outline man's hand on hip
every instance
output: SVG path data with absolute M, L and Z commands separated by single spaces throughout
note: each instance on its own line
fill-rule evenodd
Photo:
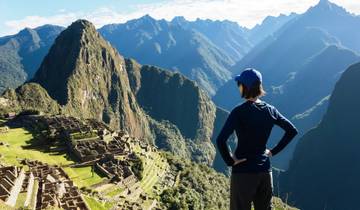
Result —
M 232 155 L 233 160 L 234 158 L 234 162 L 233 166 L 234 166 L 247 160 L 246 158 L 238 159 L 237 158 L 235 155 Z
M 265 155 L 269 156 L 267 157 L 272 157 L 272 155 L 271 150 L 267 149 L 265 151 Z

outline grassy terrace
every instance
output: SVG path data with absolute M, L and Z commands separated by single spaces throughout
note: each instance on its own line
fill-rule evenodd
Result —
M 65 153 L 61 152 L 50 152 L 46 151 L 42 148 L 30 147 L 33 140 L 33 135 L 26 130 L 22 128 L 13 128 L 7 133 L 0 133 L 0 141 L 5 143 L 10 146 L 0 146 L 1 161 L 8 164 L 17 165 L 21 164 L 16 160 L 26 158 L 34 160 L 38 160 L 49 164 L 56 165 L 62 165 L 65 171 L 79 188 L 83 186 L 90 186 L 100 182 L 104 179 L 95 173 L 93 177 L 91 170 L 91 167 L 75 168 L 71 168 L 67 165 L 74 163 Z
M 141 157 L 144 164 L 143 178 L 140 182 L 141 187 L 147 194 L 152 195 L 153 191 L 153 188 L 159 180 L 159 179 L 165 172 L 167 165 L 164 158 L 161 157 L 159 153 L 153 152 L 148 152 L 148 153 L 152 158 Z
M 99 210 L 107 210 L 111 208 L 112 206 L 112 204 L 104 202 L 104 203 L 101 202 L 94 198 L 87 196 L 83 196 L 83 197 L 90 208 L 96 210 L 94 209 Z
M 36 197 L 39 186 L 39 184 L 38 180 L 34 180 L 34 184 L 32 193 L 30 202 L 29 207 L 30 209 L 34 209 L 36 206 L 36 199 L 37 199 Z
M 23 193 L 19 193 L 16 203 L 15 208 L 19 208 L 23 206 L 26 199 L 26 197 L 27 193 L 25 192 L 21 192 Z

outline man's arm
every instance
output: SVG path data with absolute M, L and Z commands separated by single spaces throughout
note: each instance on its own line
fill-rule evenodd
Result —
M 234 165 L 235 161 L 232 156 L 229 150 L 227 143 L 227 141 L 230 136 L 234 131 L 235 127 L 235 111 L 233 110 L 228 117 L 223 127 L 216 140 L 217 145 L 221 155 L 227 165 L 230 166 Z
M 274 123 L 286 131 L 285 132 L 283 136 L 276 146 L 272 149 L 270 151 L 272 156 L 273 156 L 277 154 L 285 148 L 290 142 L 298 133 L 298 131 L 294 125 L 285 117 L 275 108 L 274 107 L 275 121 Z

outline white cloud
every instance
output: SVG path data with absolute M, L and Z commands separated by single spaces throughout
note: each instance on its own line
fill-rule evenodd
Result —
M 207 18 L 221 20 L 226 19 L 238 22 L 241 25 L 251 27 L 260 22 L 268 15 L 272 15 L 276 16 L 282 13 L 287 14 L 291 12 L 295 12 L 300 13 L 305 11 L 308 7 L 316 2 L 316 0 L 303 0 L 299 1 L 289 0 L 255 0 L 257 1 L 249 0 L 200 0 L 196 1 L 180 0 L 175 0 L 167 3 L 149 6 L 148 7 L 144 6 L 143 10 L 149 10 L 151 15 L 157 18 L 162 18 L 171 19 L 174 15 L 174 14 L 182 16 L 190 20 L 193 20 L 199 17 L 203 19 Z
M 228 0 L 170 0 L 165 2 L 148 4 L 136 5 L 134 12 L 128 13 L 122 13 L 106 7 L 95 9 L 94 11 L 86 13 L 82 12 L 69 12 L 63 9 L 59 10 L 57 14 L 48 17 L 36 16 L 28 16 L 22 19 L 6 21 L 5 25 L 7 29 L 1 33 L 11 34 L 17 32 L 25 27 L 33 28 L 45 24 L 52 24 L 66 26 L 77 19 L 84 18 L 92 22 L 98 27 L 111 23 L 120 23 L 148 14 L 158 19 L 164 18 L 169 20 L 176 16 L 183 16 L 189 20 L 193 20 L 197 18 L 205 19 L 222 20 L 226 19 L 238 22 L 242 26 L 251 27 L 260 22 L 268 15 L 277 16 L 280 14 L 288 14 L 292 12 L 301 13 L 305 12 L 310 6 L 317 4 L 318 0 Z M 360 14 L 360 2 L 352 0 L 333 0 L 333 2 L 343 6 L 353 13 Z
M 10 30 L 13 33 L 18 31 L 26 27 L 32 28 L 46 24 L 64 25 L 68 25 L 69 20 L 73 20 L 77 18 L 77 15 L 74 13 L 68 13 L 64 14 L 60 14 L 48 17 L 36 16 L 28 16 L 23 19 L 17 20 L 6 21 L 5 24 Z

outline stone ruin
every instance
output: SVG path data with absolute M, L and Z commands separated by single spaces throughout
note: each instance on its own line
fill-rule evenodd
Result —
M 36 209 L 45 209 L 51 206 L 61 208 L 67 210 L 85 210 L 89 209 L 87 205 L 81 195 L 78 189 L 73 183 L 68 176 L 61 167 L 56 166 L 52 166 L 36 161 L 24 160 L 23 163 L 29 166 L 31 172 L 39 181 L 39 186 L 37 196 Z
M 22 123 L 27 123 L 27 127 L 31 127 L 37 131 L 41 131 L 46 136 L 50 136 L 59 141 L 64 141 L 69 152 L 75 155 L 79 161 L 78 165 L 85 164 L 92 165 L 96 171 L 103 174 L 120 187 L 125 188 L 123 196 L 127 197 L 130 195 L 141 195 L 142 191 L 139 181 L 132 171 L 130 163 L 135 157 L 131 152 L 137 144 L 145 153 L 154 149 L 148 142 L 133 138 L 124 132 L 113 132 L 106 124 L 93 120 L 81 120 L 72 117 L 58 116 L 40 116 L 32 115 L 30 116 L 21 116 Z M 23 164 L 28 165 L 31 170 L 26 173 L 21 189 L 23 192 L 29 190 L 29 186 L 33 184 L 33 180 L 37 179 L 39 183 L 38 193 L 36 199 L 36 209 L 43 209 L 52 206 L 67 209 L 88 209 L 81 195 L 76 187 L 61 167 L 44 164 L 38 161 L 33 161 L 25 160 Z M 88 138 L 84 135 L 84 138 L 70 138 L 73 134 L 86 134 L 89 133 L 96 133 L 96 137 Z M 118 160 L 118 156 L 122 156 Z
M 111 181 L 116 182 L 120 182 L 120 181 L 125 184 L 126 186 L 127 182 L 135 180 L 136 183 L 137 179 L 131 170 L 131 167 L 128 161 L 123 160 L 115 159 L 114 155 L 106 155 L 98 161 L 95 165 L 96 169 L 109 178 Z
M 30 203 L 34 204 L 33 209 L 46 209 L 52 207 L 60 208 L 66 210 L 88 210 L 89 208 L 85 202 L 78 189 L 61 167 L 48 165 L 38 161 L 32 161 L 24 159 L 21 163 L 30 167 L 30 170 L 25 172 L 23 168 L 15 166 L 0 166 L 0 199 L 7 205 L 14 207 L 17 203 L 18 197 L 20 193 L 25 193 L 25 201 L 19 205 L 26 208 L 30 208 Z M 37 188 L 34 188 L 35 184 L 38 184 Z M 37 192 L 33 192 L 34 189 L 37 189 Z
M 21 190 L 22 190 L 22 186 L 24 178 L 25 178 L 25 174 L 23 169 L 15 166 L 10 166 L 8 167 L 4 167 L 0 168 L 0 200 L 3 200 L 7 205 L 11 206 L 15 206 L 17 197 Z
M 101 158 L 104 154 L 111 154 L 119 156 L 120 155 L 125 155 L 129 153 L 129 144 L 119 139 L 115 138 L 112 138 L 114 139 L 108 142 L 101 140 L 98 139 L 94 140 L 84 140 L 72 141 L 68 143 L 68 146 L 72 153 L 76 155 L 76 156 L 80 161 L 81 162 L 86 162 L 94 160 Z
M 105 154 L 112 154 L 118 156 L 126 156 L 133 149 L 131 145 L 137 144 L 146 152 L 152 149 L 152 148 L 147 141 L 143 140 L 134 139 L 124 132 L 115 132 L 105 124 L 94 119 L 81 120 L 77 118 L 58 115 L 54 116 L 38 115 L 28 115 L 19 117 L 18 121 L 24 125 L 24 124 L 31 129 L 44 134 L 45 139 L 56 139 L 60 141 L 64 141 L 68 147 L 68 151 L 74 154 L 81 163 L 95 161 L 101 158 Z

